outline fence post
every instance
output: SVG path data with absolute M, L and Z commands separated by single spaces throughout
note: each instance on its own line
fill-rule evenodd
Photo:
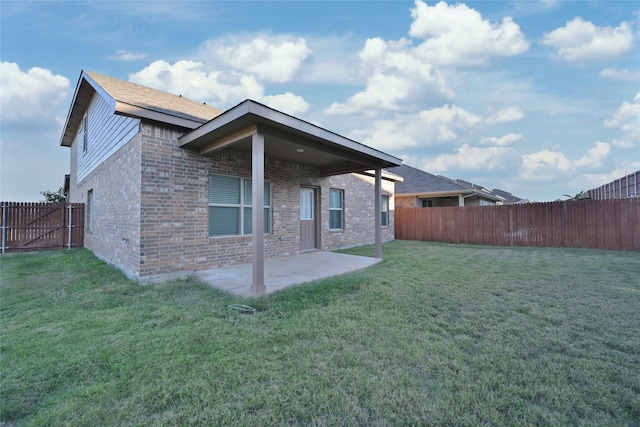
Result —
M 68 205 L 69 212 L 68 217 L 68 250 L 70 250 L 72 245 L 72 205 L 70 202 Z
M 566 200 L 562 202 L 563 211 L 562 212 L 562 247 L 566 247 L 567 245 L 567 204 L 568 202 Z
M 7 212 L 6 214 L 7 206 L 7 202 L 2 202 L 2 249 L 1 247 L 2 254 L 4 254 L 6 250 L 6 239 L 7 219 Z

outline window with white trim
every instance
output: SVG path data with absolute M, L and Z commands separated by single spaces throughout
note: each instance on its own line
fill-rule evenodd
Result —
M 209 236 L 218 236 L 248 235 L 252 234 L 252 179 L 222 175 L 209 175 Z M 265 180 L 264 187 L 264 231 L 266 235 L 271 232 L 271 183 Z
M 389 196 L 385 195 L 383 195 L 381 199 L 381 226 L 384 227 L 388 227 L 389 225 Z
M 338 189 L 330 189 L 329 223 L 330 229 L 344 229 L 344 190 Z

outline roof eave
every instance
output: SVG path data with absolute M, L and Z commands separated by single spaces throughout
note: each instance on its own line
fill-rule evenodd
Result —
M 177 126 L 190 129 L 195 129 L 199 127 L 203 124 L 203 121 L 199 121 L 191 120 L 176 116 L 159 112 L 152 110 L 118 101 L 115 101 L 115 113 L 122 115 L 136 118 L 145 119 Z
M 395 196 L 412 197 L 449 197 L 456 196 L 454 197 L 471 195 L 475 194 L 471 191 L 465 190 L 459 191 L 450 191 L 428 192 L 422 192 L 404 193 L 398 192 Z
M 381 178 L 388 181 L 397 182 L 403 182 L 404 178 L 398 175 L 393 173 L 386 170 L 382 170 L 381 173 Z M 375 177 L 375 170 L 364 170 L 366 171 L 358 172 L 363 175 Z

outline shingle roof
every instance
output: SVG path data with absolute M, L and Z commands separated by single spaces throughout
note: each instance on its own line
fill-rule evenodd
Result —
M 491 191 L 496 194 L 502 197 L 508 202 L 517 202 L 522 200 L 524 200 L 520 198 L 509 192 L 499 189 L 492 189 Z
M 200 103 L 181 96 L 172 94 L 115 78 L 86 70 L 85 74 L 95 81 L 109 95 L 117 101 L 138 107 L 166 114 L 191 120 L 206 122 L 222 113 L 224 111 L 205 104 Z
M 402 165 L 395 167 L 387 168 L 387 170 L 404 178 L 404 182 L 399 182 L 395 184 L 395 194 L 401 194 L 435 193 L 438 192 L 464 193 L 465 194 L 472 192 L 468 189 L 452 181 L 406 165 Z

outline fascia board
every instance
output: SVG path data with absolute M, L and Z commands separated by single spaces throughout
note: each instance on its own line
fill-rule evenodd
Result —
M 99 94 L 110 107 L 112 111 L 115 111 L 116 101 L 83 70 L 80 75 L 74 93 L 66 119 L 60 141 L 60 145 L 70 147 L 73 141 L 73 137 L 78 129 L 69 129 L 71 118 L 76 108 L 78 96 L 82 87 L 82 82 L 85 81 L 89 84 L 96 93 Z M 71 132 L 74 135 L 70 135 Z
M 425 192 L 403 193 L 396 193 L 396 196 L 409 197 L 419 197 L 423 198 L 430 197 L 451 197 L 456 196 L 454 197 L 472 195 L 475 193 L 472 191 L 459 191 L 455 192 L 449 191 L 442 191 L 440 192 Z
M 195 129 L 202 125 L 202 122 L 187 119 L 163 113 L 118 101 L 115 101 L 115 113 L 117 114 L 136 118 L 145 119 L 168 124 L 190 129 Z

